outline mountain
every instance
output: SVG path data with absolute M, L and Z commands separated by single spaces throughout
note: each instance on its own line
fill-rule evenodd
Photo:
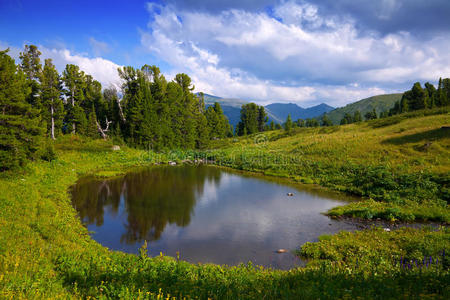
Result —
M 307 108 L 306 109 L 292 103 L 275 103 L 265 106 L 265 107 L 269 120 L 275 123 L 284 123 L 289 113 L 294 121 L 300 118 L 304 119 L 309 118 L 313 118 L 321 115 L 334 109 L 333 107 L 323 104 Z M 217 101 L 221 106 L 230 123 L 235 126 L 239 123 L 241 106 L 250 102 L 248 101 L 235 98 L 223 98 L 208 94 L 204 94 L 204 99 L 206 107 L 213 105 Z
M 214 105 L 215 102 L 218 102 L 220 104 L 225 115 L 228 119 L 230 123 L 234 127 L 239 123 L 240 119 L 240 111 L 242 105 L 248 103 L 247 101 L 239 99 L 233 98 L 223 98 L 207 94 L 204 94 L 204 99 L 206 107 Z M 198 97 L 198 92 L 197 95 Z
M 350 113 L 352 116 L 355 111 L 360 110 L 362 117 L 367 112 L 372 111 L 374 107 L 378 113 L 388 110 L 394 106 L 395 102 L 399 101 L 403 94 L 399 93 L 397 94 L 388 94 L 375 96 L 371 97 L 346 105 L 345 107 L 337 108 L 327 113 L 327 115 L 331 120 L 335 124 L 339 124 L 345 113 Z
M 275 116 L 274 122 L 279 123 L 283 123 L 286 119 L 290 113 L 292 120 L 314 118 L 333 110 L 334 108 L 328 105 L 323 103 L 312 107 L 306 108 L 301 107 L 296 104 L 290 103 L 284 104 L 286 103 L 275 103 L 264 106 L 270 115 Z

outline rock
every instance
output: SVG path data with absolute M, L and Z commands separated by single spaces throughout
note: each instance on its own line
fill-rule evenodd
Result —
M 113 145 L 112 148 L 113 151 L 119 151 L 120 150 L 120 146 L 118 145 Z
M 291 193 L 287 193 L 287 196 L 293 196 L 295 194 Z
M 181 163 L 186 164 L 191 164 L 194 162 L 190 161 L 192 160 L 186 159 L 181 161 L 183 162 Z
M 386 232 L 390 232 L 391 231 L 390 228 L 384 228 L 385 233 Z
M 279 249 L 275 252 L 278 253 L 282 254 L 280 253 L 285 253 L 289 252 L 285 249 Z
M 174 166 L 178 163 L 171 161 L 169 161 L 168 164 L 172 166 Z

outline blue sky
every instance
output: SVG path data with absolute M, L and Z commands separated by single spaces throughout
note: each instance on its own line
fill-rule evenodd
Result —
M 0 49 L 10 47 L 12 56 L 16 58 L 25 44 L 37 44 L 43 53 L 42 58 L 52 58 L 60 71 L 69 63 L 78 64 L 86 72 L 91 74 L 104 85 L 120 85 L 116 70 L 118 66 L 129 65 L 139 67 L 146 63 L 158 65 L 169 80 L 177 73 L 184 72 L 191 76 L 197 90 L 225 97 L 238 97 L 264 104 L 271 102 L 294 102 L 302 106 L 309 106 L 323 102 L 337 106 L 377 94 L 405 91 L 416 81 L 435 83 L 439 77 L 450 77 L 450 0 L 377 0 L 323 0 L 309 1 L 281 0 L 246 0 L 212 1 L 206 0 L 128 1 L 37 1 L 1 0 L 0 8 Z

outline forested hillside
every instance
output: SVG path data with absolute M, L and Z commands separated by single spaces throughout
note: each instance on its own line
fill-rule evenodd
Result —
M 337 108 L 331 111 L 326 114 L 329 119 L 335 124 L 339 124 L 342 119 L 344 118 L 345 114 L 349 114 L 353 116 L 355 112 L 359 111 L 362 116 L 368 112 L 372 112 L 374 108 L 378 114 L 381 112 L 387 111 L 393 107 L 394 107 L 395 103 L 401 99 L 402 95 L 401 93 L 398 94 L 392 94 L 380 95 L 371 97 L 357 101 L 358 102 L 351 103 L 343 107 Z

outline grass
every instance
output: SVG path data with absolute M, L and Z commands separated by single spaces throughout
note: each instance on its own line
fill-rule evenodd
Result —
M 347 125 L 321 128 L 296 128 L 289 135 L 282 130 L 215 142 L 213 150 L 204 154 L 215 160 L 217 164 L 239 169 L 258 172 L 274 176 L 286 177 L 305 183 L 314 183 L 334 190 L 341 191 L 363 197 L 361 202 L 334 209 L 329 213 L 334 216 L 341 215 L 369 218 L 378 217 L 389 220 L 413 221 L 417 220 L 450 223 L 450 215 L 448 205 L 450 198 L 450 133 L 442 126 L 449 125 L 449 108 L 416 112 L 373 121 Z
M 398 298 L 448 298 L 450 277 L 448 256 L 431 267 L 406 269 L 399 266 L 399 259 L 416 260 L 431 256 L 434 263 L 442 251 L 450 248 L 450 231 L 446 228 L 403 229 L 390 232 L 375 228 L 355 233 L 343 233 L 333 236 L 321 236 L 319 242 L 305 244 L 299 252 L 310 260 L 307 267 L 283 271 L 260 268 L 250 264 L 233 267 L 205 264 L 194 265 L 162 254 L 156 257 L 147 257 L 145 244 L 138 255 L 111 251 L 92 240 L 72 207 L 68 189 L 81 175 L 98 174 L 102 176 L 116 176 L 133 167 L 193 157 L 200 153 L 181 151 L 159 154 L 124 147 L 119 151 L 111 151 L 111 143 L 99 140 L 93 141 L 68 136 L 60 138 L 56 146 L 58 158 L 52 162 L 36 161 L 20 172 L 0 174 L 0 299 L 62 298 L 171 299 L 259 299 Z M 412 176 L 410 180 L 417 180 L 418 174 L 431 173 L 426 179 L 442 188 L 443 184 L 433 178 L 449 173 L 448 137 L 435 140 L 425 152 L 413 148 L 424 140 L 402 143 L 383 142 L 390 139 L 437 129 L 446 122 L 448 115 L 434 115 L 405 120 L 393 125 L 372 128 L 369 124 L 359 124 L 334 128 L 298 129 L 292 135 L 286 136 L 281 132 L 271 132 L 256 146 L 253 137 L 218 142 L 214 151 L 206 154 L 217 159 L 217 163 L 248 170 L 289 177 L 299 181 L 318 183 L 337 190 L 364 192 L 355 188 L 351 175 L 326 168 L 331 165 L 341 172 L 352 171 L 347 165 L 363 168 L 376 168 L 380 165 L 389 165 L 388 170 L 396 176 Z M 391 213 L 404 213 L 409 201 L 424 211 L 421 217 L 414 208 L 409 212 L 418 219 L 431 218 L 420 193 L 417 199 L 404 199 L 402 195 L 397 202 L 369 200 L 341 208 L 337 215 L 368 208 L 382 214 L 392 205 Z M 437 191 L 433 190 L 429 193 L 433 198 L 436 218 L 445 218 L 446 209 Z M 391 191 L 383 189 L 391 198 L 396 194 Z M 415 159 L 421 163 L 412 164 Z

